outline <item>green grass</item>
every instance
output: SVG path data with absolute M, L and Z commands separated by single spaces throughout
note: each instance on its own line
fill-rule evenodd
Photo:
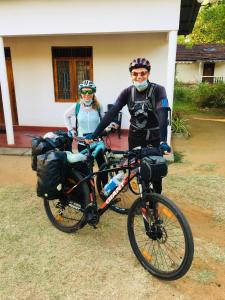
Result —
M 225 261 L 225 249 L 212 241 L 195 239 L 195 258 L 193 267 L 184 279 L 179 280 L 179 289 L 177 289 L 177 282 L 163 282 L 152 277 L 139 263 L 132 252 L 127 235 L 127 217 L 108 211 L 101 219 L 96 231 L 88 226 L 74 234 L 66 234 L 59 231 L 51 225 L 44 211 L 42 200 L 35 195 L 35 186 L 0 186 L 0 201 L 1 205 L 0 216 L 0 299 L 87 299 L 144 299 L 151 298 L 172 299 L 190 299 L 186 288 L 192 288 L 193 281 L 204 291 L 205 284 L 213 282 L 216 274 L 207 261 L 211 261 L 213 266 L 220 264 L 224 267 Z M 225 222 L 225 179 L 221 176 L 194 174 L 185 176 L 177 174 L 166 177 L 164 185 L 165 194 L 169 193 L 181 198 L 183 203 L 189 203 L 212 209 L 216 221 L 220 220 L 223 226 Z M 200 269 L 195 267 L 195 260 L 202 260 L 208 264 Z M 181 165 L 174 165 L 179 169 Z M 215 222 L 215 231 L 218 224 Z
M 176 175 L 174 174 L 167 177 L 165 181 L 165 185 L 166 189 L 168 189 L 170 193 L 177 197 L 181 197 L 183 201 L 203 207 L 211 209 L 215 218 L 216 222 L 220 222 L 225 223 L 225 179 L 223 176 L 213 175 L 194 174 L 192 175 Z
M 192 102 L 180 101 L 175 101 L 173 105 L 173 111 L 176 112 L 181 112 L 188 115 L 193 114 L 195 114 L 201 112 L 201 110 L 195 106 Z
M 51 225 L 44 211 L 42 200 L 35 195 L 35 187 L 13 186 L 0 187 L 0 201 L 1 205 L 0 216 L 0 270 L 0 299 L 33 299 L 37 300 L 48 299 L 52 300 L 77 299 L 97 300 L 106 299 L 140 299 L 153 298 L 156 294 L 162 299 L 167 295 L 175 295 L 176 299 L 180 299 L 181 292 L 173 290 L 159 281 L 155 280 L 139 263 L 132 252 L 128 239 L 126 226 L 127 217 L 108 211 L 101 219 L 96 230 L 88 226 L 74 234 L 66 234 L 59 231 Z
M 180 152 L 175 151 L 173 152 L 174 156 L 174 163 L 182 163 L 183 161 L 184 155 Z
M 201 270 L 193 272 L 192 277 L 194 280 L 202 284 L 206 284 L 214 280 L 215 280 L 216 275 L 215 272 L 209 271 L 211 270 L 204 269 L 202 270 Z

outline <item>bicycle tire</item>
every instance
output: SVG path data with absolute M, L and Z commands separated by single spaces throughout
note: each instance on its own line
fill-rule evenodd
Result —
M 128 184 L 118 195 L 113 201 L 110 207 L 112 210 L 120 214 L 128 214 L 130 208 L 134 201 L 135 201 L 136 197 L 129 189 L 128 191 Z M 102 175 L 98 174 L 96 178 L 96 184 L 99 195 L 103 202 L 105 198 L 101 192 L 104 187 L 104 185 L 102 181 Z M 100 171 L 114 167 L 118 166 L 120 160 L 116 159 L 115 160 L 111 160 L 109 163 L 105 163 L 101 165 Z M 118 173 L 114 172 L 109 172 L 108 175 L 108 181 L 115 175 Z M 132 180 L 135 181 L 135 179 Z
M 83 182 L 82 184 L 71 193 L 62 199 L 48 200 L 44 198 L 44 207 L 47 215 L 49 219 L 53 226 L 54 226 L 61 231 L 68 233 L 74 232 L 82 228 L 86 224 L 85 217 L 84 213 L 76 210 L 68 205 L 72 203 L 76 203 L 80 204 L 83 208 L 87 206 L 89 202 L 89 188 L 87 183 Z M 77 171 L 72 168 L 66 182 L 66 186 L 70 187 L 74 186 L 78 181 L 82 179 L 81 174 Z
M 189 225 L 185 217 L 178 207 L 170 200 L 164 196 L 152 193 L 148 195 L 144 203 L 149 202 L 149 199 L 157 204 L 158 218 L 162 222 L 157 228 L 157 236 L 153 238 L 153 234 L 146 233 L 146 231 L 141 210 L 141 203 L 142 199 L 138 198 L 133 204 L 129 211 L 127 226 L 129 239 L 133 252 L 143 267 L 154 276 L 164 280 L 175 280 L 185 275 L 191 266 L 194 253 L 194 245 L 192 233 Z M 183 250 L 178 248 L 182 246 L 183 241 Z

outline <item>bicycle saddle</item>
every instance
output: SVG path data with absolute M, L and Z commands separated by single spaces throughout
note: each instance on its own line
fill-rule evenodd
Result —
M 80 153 L 73 153 L 69 151 L 65 151 L 67 156 L 67 161 L 72 164 L 73 163 L 74 163 L 87 160 L 87 156 Z

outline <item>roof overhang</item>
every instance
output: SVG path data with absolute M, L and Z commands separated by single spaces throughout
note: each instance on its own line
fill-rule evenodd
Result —
M 181 0 L 180 16 L 180 20 L 179 27 L 178 35 L 186 35 L 191 33 L 192 31 L 197 17 L 201 4 L 196 1 L 198 0 Z

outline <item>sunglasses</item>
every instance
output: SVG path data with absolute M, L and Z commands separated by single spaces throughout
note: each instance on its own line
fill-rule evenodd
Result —
M 81 90 L 81 94 L 86 95 L 86 94 L 90 95 L 94 93 L 92 90 Z
M 147 71 L 137 72 L 133 71 L 132 73 L 131 71 L 131 75 L 135 77 L 137 77 L 139 75 L 143 77 L 144 76 L 148 73 Z

